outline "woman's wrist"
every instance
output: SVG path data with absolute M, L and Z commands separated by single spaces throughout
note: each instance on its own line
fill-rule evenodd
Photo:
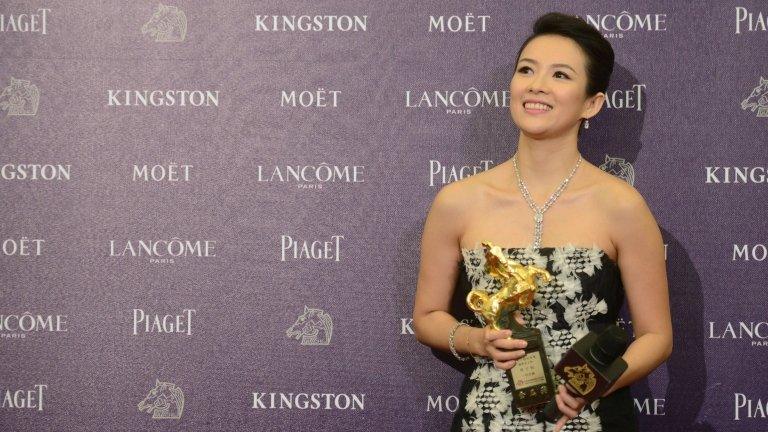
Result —
M 487 357 L 487 352 L 485 352 L 483 342 L 484 332 L 483 328 L 471 327 L 468 333 L 468 339 L 469 351 L 471 355 L 478 356 Z
M 457 351 L 465 355 L 474 355 L 473 346 L 472 340 L 474 327 L 467 325 L 460 325 L 456 330 L 454 340 L 454 346 Z
M 458 352 L 474 356 L 487 357 L 488 355 L 484 348 L 484 329 L 467 325 L 457 327 L 454 338 L 454 346 Z

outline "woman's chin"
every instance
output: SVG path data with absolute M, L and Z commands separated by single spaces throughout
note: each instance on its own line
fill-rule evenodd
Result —
M 525 135 L 532 138 L 544 138 L 548 137 L 551 133 L 551 129 L 547 127 L 538 126 L 534 127 L 526 126 L 519 127 L 520 132 Z

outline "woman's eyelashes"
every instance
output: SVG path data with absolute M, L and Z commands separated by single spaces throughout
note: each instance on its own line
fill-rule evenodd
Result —
M 553 76 L 560 78 L 561 77 L 565 79 L 570 79 L 570 77 L 565 73 L 561 71 L 558 71 L 554 72 Z M 517 72 L 524 73 L 531 70 L 531 68 L 527 66 L 524 66 L 518 69 L 517 68 Z

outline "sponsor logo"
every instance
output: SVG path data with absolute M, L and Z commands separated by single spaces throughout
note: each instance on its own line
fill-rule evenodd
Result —
M 752 245 L 742 244 L 743 245 L 733 244 L 733 248 L 732 261 L 740 260 L 747 261 L 758 261 L 760 262 L 765 261 L 768 256 L 768 247 L 764 244 L 756 244 Z
M 183 413 L 185 399 L 182 389 L 173 383 L 167 382 L 160 382 L 157 378 L 154 388 L 150 390 L 142 401 L 138 405 L 138 410 L 141 412 L 151 413 L 153 419 L 180 419 Z
M 340 240 L 345 237 L 342 235 L 332 235 L 330 241 L 324 241 L 316 240 L 312 241 L 302 240 L 295 240 L 289 235 L 281 235 L 281 261 L 286 261 L 289 254 L 295 260 L 303 259 L 340 261 Z
M 744 31 L 748 32 L 767 31 L 768 14 L 764 15 L 760 10 L 756 13 L 750 11 L 744 7 L 739 6 L 735 7 L 736 19 L 736 23 L 735 34 L 740 34 Z
M 160 3 L 149 20 L 141 27 L 141 33 L 150 37 L 156 42 L 184 42 L 187 31 L 187 20 L 184 11 L 175 6 L 167 6 Z
M 39 411 L 43 411 L 44 407 L 43 404 L 44 400 L 43 396 L 44 390 L 48 388 L 48 385 L 42 384 L 36 384 L 33 389 L 18 389 L 20 390 L 5 389 L 3 392 L 2 409 L 31 409 Z
M 768 398 L 764 403 L 760 398 L 756 399 L 748 398 L 744 393 L 734 393 L 734 420 L 741 420 L 745 418 L 750 418 L 754 419 L 758 418 L 767 419 L 768 407 Z
M 441 395 L 434 396 L 429 394 L 427 397 L 427 412 L 434 411 L 440 412 L 447 411 L 453 413 L 457 411 L 459 404 L 459 398 L 454 395 L 445 396 Z
M 28 80 L 18 79 L 11 77 L 9 85 L 3 88 L 0 94 L 0 110 L 6 111 L 6 116 L 31 116 L 37 114 L 40 96 L 40 92 L 37 86 L 33 84 Z
M 301 341 L 301 345 L 329 345 L 331 340 L 333 329 L 333 324 L 332 317 L 327 313 L 320 309 L 305 307 L 303 312 L 286 332 L 287 337 Z
M 413 335 L 415 334 L 412 326 L 413 324 L 413 319 L 411 318 L 401 318 L 400 321 L 400 334 L 403 335 Z
M 467 90 L 453 90 L 415 91 L 405 90 L 406 104 L 406 108 L 419 109 L 444 109 L 446 114 L 471 114 L 473 108 L 484 107 L 501 108 L 499 107 L 509 108 L 510 95 L 508 90 L 479 90 L 475 87 L 471 87 Z
M 36 33 L 47 35 L 47 18 L 52 9 L 46 8 L 38 8 L 34 13 L 0 14 L 0 32 Z
M 472 33 L 476 32 L 485 33 L 487 30 L 487 23 L 491 15 L 476 15 L 469 13 L 463 16 L 459 15 L 442 16 L 429 16 L 428 32 L 449 33 Z
M 260 32 L 366 32 L 368 29 L 368 15 L 316 15 L 312 16 L 308 15 L 256 15 L 256 22 L 255 31 Z
M 0 314 L 0 339 L 25 339 L 30 333 L 45 332 L 67 332 L 67 315 L 44 315 L 38 314 L 34 315 L 28 311 L 19 315 L 15 314 Z
M 638 413 L 645 415 L 652 416 L 665 416 L 665 398 L 653 398 L 637 399 L 633 398 L 635 407 Z
M 593 26 L 602 33 L 605 38 L 624 38 L 627 33 L 632 32 L 658 32 L 667 30 L 667 14 L 660 13 L 650 14 L 631 14 L 627 11 L 623 11 L 618 14 L 586 14 L 583 18 L 587 23 Z
M 133 309 L 133 336 L 142 333 L 173 333 L 184 334 L 188 336 L 192 336 L 192 317 L 197 313 L 196 309 L 183 309 L 181 314 L 176 315 L 168 314 L 163 315 L 159 314 L 147 313 L 142 309 Z
M 364 174 L 365 165 L 330 165 L 324 161 L 317 165 L 291 165 L 267 167 L 262 165 L 257 165 L 257 181 L 261 183 L 266 182 L 295 183 L 298 189 L 321 189 L 333 183 L 365 183 Z
M 34 181 L 38 180 L 55 181 L 67 181 L 71 180 L 71 165 L 51 164 L 3 164 L 0 168 L 0 176 L 4 180 L 27 180 Z
M 216 257 L 215 252 L 216 241 L 210 240 L 182 240 L 174 236 L 171 240 L 140 240 L 136 241 L 128 240 L 123 243 L 119 243 L 115 240 L 109 240 L 109 257 L 118 257 L 147 258 L 151 264 L 173 264 L 182 257 L 212 258 Z
M 635 179 L 635 171 L 631 163 L 627 162 L 624 158 L 612 157 L 606 154 L 604 163 L 599 166 L 599 168 L 624 180 L 631 185 L 634 185 Z
M 326 90 L 323 88 L 319 88 L 313 91 L 308 90 L 300 91 L 281 91 L 280 106 L 285 107 L 317 108 L 338 107 L 339 96 L 342 92 L 338 90 Z
M 479 172 L 488 170 L 495 163 L 491 160 L 481 160 L 479 165 L 463 165 L 459 166 L 453 165 L 446 165 L 438 160 L 430 160 L 429 165 L 430 187 L 433 187 L 437 184 L 444 185 L 470 176 Z
M 643 111 L 644 93 L 646 88 L 646 84 L 634 84 L 630 89 L 616 89 L 611 91 L 607 91 L 605 100 L 606 108 L 611 109 L 619 109 L 639 111 Z
M 124 106 L 145 107 L 170 107 L 183 106 L 202 107 L 219 106 L 219 91 L 203 90 L 114 90 L 110 89 L 108 92 L 108 101 L 107 106 L 113 106 L 120 107 Z
M 567 377 L 566 381 L 576 390 L 581 394 L 587 394 L 592 391 L 597 383 L 597 379 L 593 372 L 586 363 L 579 366 L 568 366 L 564 367 L 564 372 L 566 373 Z
M 742 183 L 767 183 L 766 171 L 765 167 L 736 167 L 706 166 L 706 179 L 705 183 L 721 183 L 728 184 L 732 183 L 737 184 Z
M 2 251 L 3 249 L 3 255 L 8 256 L 42 256 L 42 244 L 46 241 L 42 239 L 30 239 L 25 236 L 18 239 L 7 239 L 3 240 Z
M 194 165 L 184 164 L 178 164 L 174 162 L 166 165 L 161 164 L 153 165 L 140 165 L 134 164 L 132 172 L 132 181 L 157 182 L 186 182 L 190 181 L 190 172 Z
M 717 339 L 748 340 L 751 347 L 768 347 L 768 322 L 763 321 L 759 322 L 747 322 L 739 321 L 734 323 L 732 322 L 719 323 L 710 321 L 708 324 L 709 332 L 708 339 Z
M 749 110 L 756 113 L 756 117 L 768 117 L 768 80 L 761 76 L 758 85 L 754 88 L 749 96 L 741 102 L 741 108 L 744 110 Z
M 309 409 L 316 410 L 320 409 L 325 410 L 364 410 L 365 394 L 325 393 L 278 393 L 272 392 L 268 393 L 252 392 L 253 400 L 252 409 L 297 409 L 302 410 Z

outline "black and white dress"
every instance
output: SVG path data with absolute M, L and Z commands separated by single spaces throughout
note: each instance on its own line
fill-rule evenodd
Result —
M 618 265 L 599 248 L 567 245 L 560 247 L 543 247 L 538 249 L 515 247 L 502 249 L 509 259 L 525 265 L 534 265 L 548 270 L 552 276 L 551 282 L 540 286 L 530 307 L 521 311 L 527 325 L 540 329 L 549 362 L 552 368 L 573 344 L 591 330 L 599 331 L 604 326 L 616 322 L 624 299 L 624 292 Z M 505 372 L 495 368 L 490 358 L 474 357 L 475 364 L 463 381 L 459 395 L 460 402 L 451 426 L 453 431 L 552 431 L 555 424 L 537 420 L 536 413 L 517 409 L 509 388 Z M 628 387 L 624 387 L 585 406 L 580 415 L 566 424 L 564 431 L 633 431 L 637 429 L 633 403 Z M 463 265 L 468 281 L 464 289 L 480 289 L 494 294 L 501 284 L 486 272 L 484 247 L 475 248 L 462 248 Z M 480 314 L 473 314 L 464 304 L 463 316 L 472 316 L 471 325 L 482 328 L 485 324 Z M 468 292 L 460 292 L 465 297 Z

